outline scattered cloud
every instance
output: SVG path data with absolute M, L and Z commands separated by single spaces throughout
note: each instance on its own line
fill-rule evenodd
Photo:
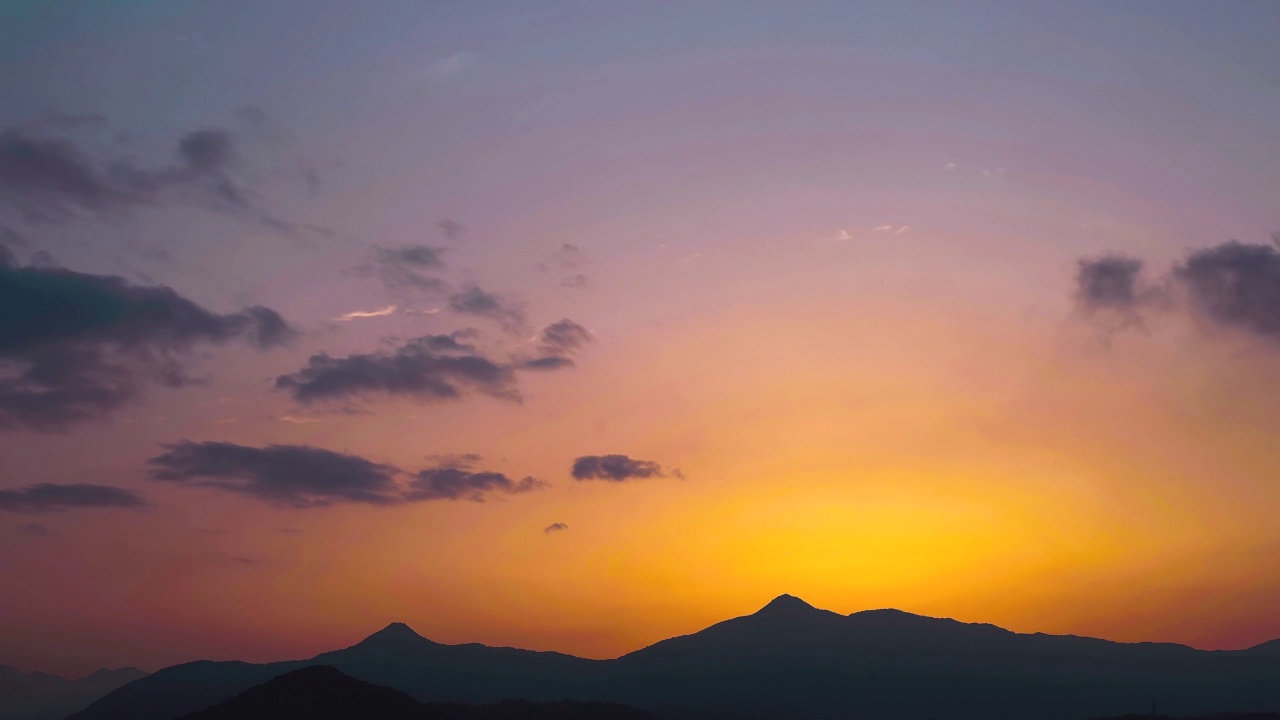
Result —
M 212 313 L 167 287 L 134 285 L 119 277 L 81 273 L 56 267 L 18 266 L 9 257 L 0 259 L 0 325 L 0 427 L 54 432 L 84 421 L 102 418 L 138 396 L 146 383 L 178 387 L 191 381 L 184 366 L 197 347 L 239 340 L 259 349 L 285 344 L 296 334 L 277 312 L 260 305 L 229 314 Z
M 895 235 L 900 235 L 911 231 L 911 227 L 907 225 L 896 226 L 888 224 L 882 224 L 872 228 L 873 232 L 889 232 Z
M 561 280 L 559 284 L 561 287 L 574 288 L 588 288 L 591 284 L 589 279 L 584 273 L 578 273 Z
M 341 358 L 320 354 L 311 357 L 306 367 L 276 379 L 275 386 L 290 393 L 295 400 L 304 403 L 351 398 L 373 394 L 413 397 L 425 401 L 458 400 L 471 391 L 511 400 L 517 399 L 513 369 L 507 364 L 493 361 L 479 353 L 473 346 L 459 341 L 457 334 L 424 336 L 408 342 L 390 352 L 356 354 Z
M 334 319 L 342 322 L 360 319 L 382 317 L 390 316 L 398 311 L 397 305 L 390 305 L 380 309 L 369 311 L 356 311 L 348 312 Z
M 1141 326 L 1144 313 L 1183 312 L 1203 325 L 1230 329 L 1270 341 L 1280 340 L 1280 238 L 1271 244 L 1250 244 L 1232 240 L 1211 247 L 1193 251 L 1163 275 L 1151 282 L 1143 283 L 1141 260 L 1116 254 L 1079 261 L 1076 279 L 1076 299 L 1079 306 L 1092 315 L 1121 318 L 1129 325 Z
M 575 459 L 571 468 L 571 476 L 576 480 L 603 480 L 613 482 L 624 482 L 629 480 L 659 477 L 684 477 L 678 469 L 666 469 L 657 463 L 652 461 L 633 459 L 625 455 L 618 454 L 581 456 Z
M 443 249 L 420 245 L 408 245 L 394 248 L 374 247 L 374 259 L 349 270 L 350 274 L 364 278 L 377 277 L 387 289 L 395 293 L 411 292 L 418 293 L 437 293 L 448 289 L 448 284 L 441 279 L 425 273 L 444 269 L 445 265 L 440 256 Z
M 555 522 L 543 529 L 544 534 L 551 534 L 569 529 L 568 525 L 562 522 Z
M 294 424 L 304 425 L 307 424 L 314 424 L 322 421 L 318 418 L 289 415 L 284 415 L 279 418 L 279 421 Z
M 467 500 L 482 503 L 490 494 L 517 494 L 544 488 L 546 483 L 530 476 L 515 481 L 502 473 L 482 471 L 474 472 L 462 468 L 445 466 L 425 469 L 418 472 L 409 484 L 408 501 L 427 500 Z
M 890 231 L 894 230 L 894 226 L 886 224 L 884 224 L 873 227 L 872 230 L 878 232 L 886 231 Z
M 259 448 L 224 442 L 196 442 L 186 440 L 165 446 L 166 452 L 149 460 L 153 480 L 211 487 L 264 500 L 278 505 L 299 508 L 330 505 L 335 503 L 392 504 L 399 501 L 395 477 L 400 471 L 392 466 L 374 462 L 361 457 L 302 445 L 271 445 Z
M 847 241 L 852 239 L 852 234 L 847 230 L 841 229 L 838 234 L 837 239 L 841 241 Z
M 524 310 L 513 302 L 486 291 L 477 286 L 470 286 L 451 295 L 448 299 L 448 308 L 456 313 L 487 318 L 498 322 L 507 328 L 513 330 L 525 324 Z
M 466 453 L 454 454 L 433 454 L 427 456 L 427 460 L 431 462 L 435 467 L 446 467 L 468 469 L 472 468 L 478 463 L 483 460 L 483 456 L 476 453 Z
M 542 488 L 546 483 L 531 477 L 515 480 L 499 472 L 474 471 L 454 465 L 438 465 L 410 474 L 398 467 L 357 456 L 303 445 L 273 445 L 253 447 L 226 442 L 195 442 L 187 440 L 165 446 L 166 452 L 150 460 L 151 479 L 214 488 L 254 498 L 282 507 L 305 508 L 340 504 L 391 505 L 422 501 L 461 500 L 480 502 L 495 494 L 518 494 Z M 409 474 L 407 483 L 399 479 Z M 299 532 L 283 528 L 280 532 Z
M 895 235 L 900 235 L 911 231 L 911 227 L 905 225 L 901 226 L 896 230 L 894 232 Z
M 459 239 L 465 233 L 466 229 L 464 225 L 447 217 L 437 222 L 437 227 L 447 240 L 452 241 Z
M 956 170 L 958 166 L 957 163 L 949 162 L 944 165 L 944 170 L 948 171 L 952 171 Z
M 17 490 L 0 490 L 0 510 L 23 513 L 45 513 L 77 508 L 139 508 L 147 505 L 144 499 L 133 491 L 118 487 L 86 483 L 72 484 L 41 483 L 27 486 Z
M 557 352 L 572 352 L 593 341 L 594 337 L 585 327 L 566 318 L 546 326 L 540 333 L 540 342 L 543 349 L 548 353 Z

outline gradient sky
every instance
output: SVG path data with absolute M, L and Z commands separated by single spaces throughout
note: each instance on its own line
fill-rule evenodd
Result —
M 1280 261 L 1269 235 L 1280 227 L 1280 6 L 1273 2 L 504 2 L 155 0 L 119 2 L 7 0 L 0 13 L 0 291 L 0 664 L 71 675 L 127 664 L 150 670 L 191 659 L 291 659 L 349 644 L 395 619 L 440 642 L 482 642 L 606 658 L 755 609 L 783 591 L 840 612 L 883 607 L 1031 630 L 1237 649 L 1280 637 L 1280 402 Z M 60 292 L 80 303 L 70 315 L 35 307 Z

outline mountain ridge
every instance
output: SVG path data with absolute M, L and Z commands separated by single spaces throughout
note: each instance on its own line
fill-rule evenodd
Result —
M 888 609 L 841 614 L 815 607 L 794 596 L 782 594 L 752 614 L 728 619 L 691 634 L 668 638 L 612 660 L 591 660 L 554 652 L 492 647 L 474 643 L 451 645 L 430 641 L 403 623 L 392 623 L 351 646 L 302 660 L 266 664 L 197 662 L 170 667 L 116 690 L 68 720 L 165 720 L 203 708 L 307 664 L 331 665 L 347 675 L 405 692 L 419 701 L 489 703 L 511 698 L 542 702 L 567 698 L 624 703 L 672 718 L 754 714 L 776 702 L 798 720 L 823 720 L 855 714 L 870 718 L 989 717 L 996 713 L 1034 717 L 1039 702 L 1051 702 L 1063 709 L 1060 718 L 1088 718 L 1137 712 L 1159 699 L 1161 706 L 1195 712 L 1280 710 L 1280 656 L 1265 642 L 1259 650 L 1209 651 L 1168 643 L 1123 643 L 1079 636 L 1017 633 L 986 623 L 967 623 Z

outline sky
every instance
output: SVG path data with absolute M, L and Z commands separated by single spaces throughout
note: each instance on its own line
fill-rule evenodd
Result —
M 485 2 L 254 0 L 7 1 L 0 8 L 0 665 L 78 676 L 103 666 L 156 668 L 197 659 L 288 660 L 350 644 L 395 620 L 438 642 L 478 642 L 607 658 L 756 609 L 783 592 L 843 613 L 880 607 L 1039 631 L 1239 649 L 1280 637 L 1280 449 L 1280 254 L 1271 234 L 1280 228 L 1280 7 L 1271 2 Z

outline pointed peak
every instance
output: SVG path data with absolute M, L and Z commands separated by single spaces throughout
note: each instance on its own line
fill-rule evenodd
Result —
M 812 605 L 797 597 L 787 594 L 782 594 L 772 600 L 759 611 L 761 613 L 771 613 L 785 612 L 792 613 L 817 610 Z
M 384 628 L 366 638 L 366 642 L 371 640 L 399 642 L 425 640 L 419 635 L 409 626 L 402 622 L 392 622 Z

